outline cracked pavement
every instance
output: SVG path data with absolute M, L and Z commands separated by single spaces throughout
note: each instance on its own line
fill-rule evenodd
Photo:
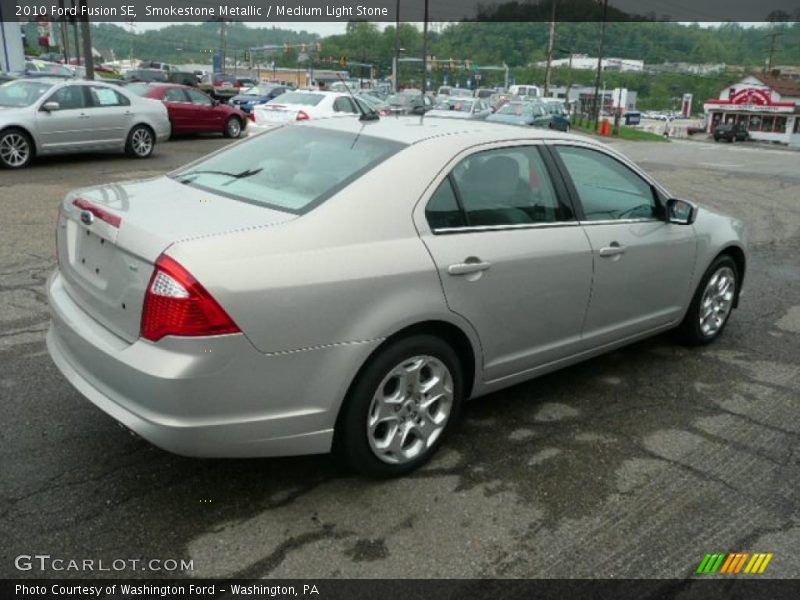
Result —
M 583 577 L 680 578 L 691 576 L 706 551 L 775 552 L 765 577 L 795 577 L 800 571 L 800 342 L 800 154 L 777 149 L 686 142 L 614 144 L 663 181 L 672 192 L 744 219 L 750 231 L 751 253 L 744 298 L 720 341 L 708 347 L 687 349 L 666 334 L 467 404 L 462 423 L 433 461 L 413 476 L 394 481 L 371 482 L 338 472 L 326 456 L 241 460 L 197 460 L 170 455 L 125 432 L 66 383 L 46 354 L 43 340 L 48 320 L 43 284 L 54 264 L 53 235 L 58 201 L 69 189 L 83 185 L 159 174 L 225 144 L 225 140 L 185 138 L 160 146 L 152 160 L 136 161 L 114 156 L 48 159 L 20 172 L 0 174 L 0 393 L 6 415 L 0 422 L 0 525 L 5 541 L 0 552 L 1 577 L 81 576 L 362 577 Z M 172 558 L 193 560 L 193 573 L 116 572 L 98 573 L 15 571 L 15 556 L 35 552 L 68 559 Z

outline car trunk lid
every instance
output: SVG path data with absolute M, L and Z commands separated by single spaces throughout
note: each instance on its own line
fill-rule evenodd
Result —
M 80 190 L 67 196 L 60 207 L 56 238 L 59 269 L 64 279 L 67 292 L 85 311 L 115 334 L 129 342 L 135 341 L 139 336 L 142 309 L 145 292 L 157 257 L 174 243 L 207 236 L 229 233 L 246 228 L 275 225 L 293 220 L 296 215 L 222 197 L 165 177 L 150 180 L 110 185 Z

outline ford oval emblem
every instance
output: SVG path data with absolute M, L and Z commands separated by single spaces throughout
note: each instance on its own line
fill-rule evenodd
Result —
M 80 221 L 86 225 L 91 225 L 94 220 L 94 214 L 89 211 L 85 210 L 80 213 Z

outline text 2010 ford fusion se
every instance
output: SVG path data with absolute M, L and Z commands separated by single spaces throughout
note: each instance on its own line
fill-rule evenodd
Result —
M 745 231 L 740 222 L 674 198 L 632 163 L 599 143 L 576 136 L 483 123 L 393 119 L 370 123 L 340 119 L 284 126 L 228 148 L 161 178 L 79 190 L 63 200 L 57 226 L 58 269 L 47 282 L 53 321 L 46 341 L 53 359 L 69 381 L 101 409 L 159 447 L 184 455 L 225 457 L 268 456 L 333 452 L 356 470 L 375 477 L 405 474 L 429 459 L 455 421 L 464 399 L 483 395 L 674 327 L 690 342 L 702 345 L 719 337 L 739 297 L 746 266 Z

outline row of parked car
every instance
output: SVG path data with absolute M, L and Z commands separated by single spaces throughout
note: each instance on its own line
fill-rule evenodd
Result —
M 437 118 L 482 120 L 570 131 L 569 117 L 561 101 L 515 96 L 499 106 L 493 106 L 490 100 L 452 90 L 451 94 L 423 94 L 418 90 L 408 90 L 388 96 L 377 90 L 355 90 L 345 87 L 346 91 L 298 90 L 286 84 L 262 83 L 242 89 L 236 81 L 236 93 L 225 102 L 197 86 L 158 80 L 141 81 L 136 79 L 90 81 L 54 76 L 16 78 L 0 86 L 0 167 L 23 168 L 36 156 L 70 152 L 123 151 L 138 159 L 151 155 L 155 144 L 177 134 L 218 133 L 231 138 L 238 137 L 249 128 L 259 132 L 289 121 L 358 116 L 426 115 Z

